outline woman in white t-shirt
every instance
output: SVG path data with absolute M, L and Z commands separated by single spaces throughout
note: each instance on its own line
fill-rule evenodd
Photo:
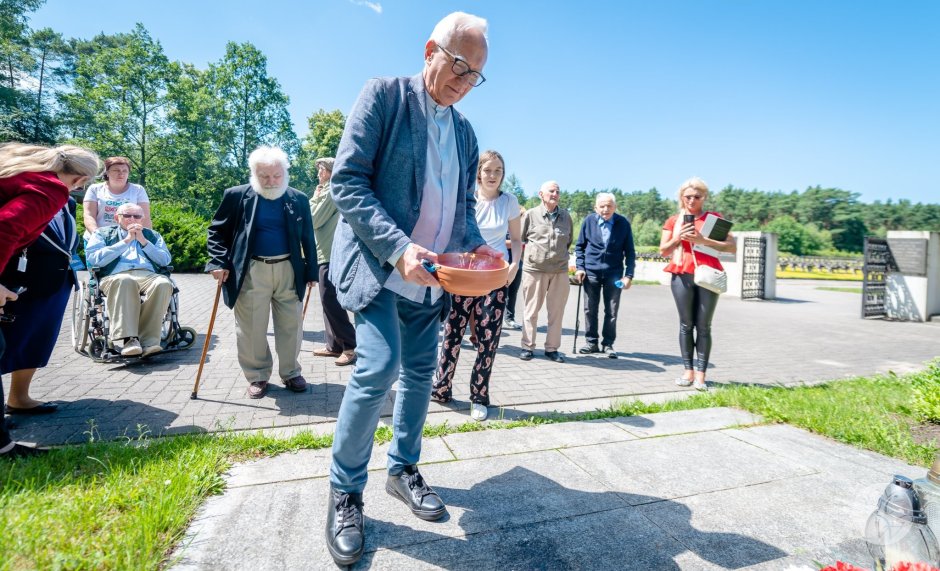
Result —
M 473 315 L 477 351 L 470 384 L 471 418 L 481 421 L 487 418 L 489 401 L 489 380 L 500 338 L 509 282 L 513 281 L 518 270 L 517 260 L 521 260 L 521 225 L 519 204 L 515 195 L 499 191 L 505 175 L 505 164 L 501 155 L 496 151 L 488 150 L 481 154 L 477 172 L 476 219 L 482 237 L 490 247 L 503 253 L 504 259 L 510 259 L 505 237 L 509 233 L 512 257 L 507 284 L 483 296 L 469 297 L 451 294 L 451 308 L 445 328 L 438 369 L 433 387 L 432 398 L 435 402 L 446 403 L 452 400 L 452 382 L 464 332 Z
M 134 203 L 142 208 L 144 216 L 142 223 L 146 228 L 152 228 L 148 195 L 142 186 L 128 182 L 130 171 L 130 161 L 125 157 L 110 157 L 105 160 L 104 182 L 90 186 L 86 192 L 83 201 L 83 220 L 86 230 L 86 236 L 90 236 L 98 227 L 117 225 L 115 217 L 118 208 L 125 203 Z

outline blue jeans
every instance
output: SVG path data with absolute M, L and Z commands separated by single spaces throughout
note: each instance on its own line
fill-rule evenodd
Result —
M 393 437 L 388 454 L 388 471 L 392 474 L 400 473 L 405 466 L 417 464 L 420 456 L 423 427 L 426 419 L 436 361 L 443 296 L 433 305 L 427 296 L 424 304 L 415 303 L 383 288 L 371 303 L 355 316 L 357 362 L 345 391 L 338 415 L 332 451 L 333 459 L 330 472 L 330 481 L 334 488 L 349 493 L 362 493 L 367 482 L 367 467 L 372 451 L 374 434 L 386 396 L 393 383 L 400 378 L 401 386 L 396 395 L 393 420 Z

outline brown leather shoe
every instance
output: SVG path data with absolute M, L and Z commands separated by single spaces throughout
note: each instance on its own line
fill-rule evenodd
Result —
M 282 381 L 286 387 L 288 389 L 293 392 L 303 392 L 306 390 L 307 384 L 303 376 L 299 375 L 298 376 Z
M 354 350 L 345 350 L 335 361 L 335 365 L 340 366 L 346 366 L 354 364 L 357 360 L 357 356 Z
M 343 354 L 340 352 L 332 351 L 326 348 L 318 349 L 312 352 L 313 355 L 319 357 L 338 357 Z
M 264 397 L 267 391 L 268 387 L 268 382 L 264 381 L 250 383 L 248 390 L 248 394 L 249 398 L 254 399 L 259 399 Z

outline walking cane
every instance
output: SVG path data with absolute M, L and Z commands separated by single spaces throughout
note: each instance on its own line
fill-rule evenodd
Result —
M 207 333 L 203 350 L 193 390 L 190 398 L 193 400 L 197 399 L 197 395 L 201 376 L 203 369 L 209 346 L 211 335 L 213 328 L 223 284 L 223 280 L 217 280 L 218 284 Z
M 576 321 L 574 339 L 573 344 L 572 353 L 576 353 L 576 345 L 578 336 L 580 315 L 582 310 L 581 307 L 581 292 L 583 285 L 583 278 L 579 283 L 576 307 Z
M 308 285 L 304 303 L 302 311 L 302 322 L 304 321 L 311 295 L 313 287 L 312 285 Z

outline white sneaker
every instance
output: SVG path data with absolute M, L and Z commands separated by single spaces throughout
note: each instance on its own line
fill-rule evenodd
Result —
M 144 347 L 142 351 L 141 357 L 146 357 L 162 352 L 163 350 L 162 346 L 158 344 L 159 345 L 155 345 Z
M 705 381 L 696 381 L 692 383 L 692 387 L 696 390 L 705 392 L 708 391 L 708 387 Z
M 471 403 L 471 408 L 470 415 L 472 419 L 478 421 L 482 421 L 486 419 L 488 415 L 488 408 L 484 405 L 477 403 Z
M 125 342 L 121 351 L 121 356 L 127 357 L 132 356 L 139 356 L 143 351 L 138 339 L 134 337 Z
M 675 384 L 678 386 L 683 387 L 687 387 L 692 386 L 694 380 L 690 379 L 686 379 L 680 376 L 675 380 Z

